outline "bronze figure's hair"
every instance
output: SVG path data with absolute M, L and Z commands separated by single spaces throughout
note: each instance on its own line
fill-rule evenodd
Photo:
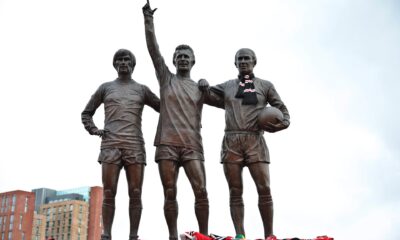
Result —
M 235 66 L 236 64 L 237 56 L 239 52 L 247 51 L 248 52 L 251 54 L 256 65 L 257 61 L 257 58 L 255 53 L 252 49 L 246 48 L 242 48 L 238 50 L 235 55 Z
M 173 58 L 173 62 L 174 66 L 176 62 L 175 63 L 175 59 L 177 52 L 177 51 L 182 50 L 189 50 L 192 54 L 193 61 L 192 59 L 193 66 L 195 63 L 195 57 L 193 49 L 188 45 L 182 44 L 178 46 L 177 46 L 174 53 Z
M 128 55 L 129 55 L 132 60 L 131 62 L 131 66 L 132 68 L 135 67 L 136 63 L 136 59 L 133 53 L 130 51 L 126 49 L 120 49 L 114 54 L 113 61 L 113 65 L 115 69 L 115 63 L 117 58 L 121 56 Z

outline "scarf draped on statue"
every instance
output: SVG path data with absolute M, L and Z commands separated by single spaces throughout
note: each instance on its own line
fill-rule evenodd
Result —
M 240 81 L 239 85 L 238 90 L 235 96 L 237 98 L 242 98 L 242 105 L 255 105 L 258 103 L 257 96 L 254 85 L 254 74 L 250 74 L 248 75 L 239 75 L 238 77 Z

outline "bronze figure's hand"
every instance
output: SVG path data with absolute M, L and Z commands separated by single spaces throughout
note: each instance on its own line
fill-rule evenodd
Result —
M 281 121 L 275 124 L 271 123 L 265 123 L 265 126 L 264 124 L 263 129 L 265 129 L 265 131 L 272 133 L 277 132 L 281 130 L 285 129 L 289 127 L 289 122 L 287 121 L 282 121 L 278 120 Z
M 147 0 L 147 3 L 143 6 L 142 11 L 143 9 L 143 14 L 149 16 L 153 16 L 154 12 L 158 9 L 156 7 L 153 11 L 150 6 L 149 0 Z
M 200 79 L 198 82 L 198 86 L 201 91 L 204 91 L 208 89 L 209 88 L 209 84 L 207 80 L 203 79 Z
M 95 135 L 96 135 L 100 137 L 103 137 L 104 135 L 107 131 L 108 130 L 97 129 L 95 130 L 90 134 Z

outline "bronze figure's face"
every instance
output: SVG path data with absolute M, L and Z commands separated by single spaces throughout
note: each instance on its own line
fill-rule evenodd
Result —
M 177 70 L 180 71 L 190 71 L 194 64 L 194 57 L 192 52 L 188 49 L 180 49 L 175 52 L 174 64 Z
M 131 74 L 133 71 L 133 65 L 131 57 L 128 55 L 120 55 L 122 56 L 118 56 L 115 61 L 115 67 L 118 73 L 121 74 Z
M 235 60 L 235 64 L 239 71 L 240 76 L 241 75 L 244 75 L 253 73 L 254 66 L 256 65 L 256 58 L 254 52 L 250 49 L 241 49 L 236 53 Z

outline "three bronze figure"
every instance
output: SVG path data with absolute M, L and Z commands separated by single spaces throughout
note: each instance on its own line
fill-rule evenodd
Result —
M 155 156 L 164 192 L 164 214 L 168 227 L 170 240 L 178 240 L 177 219 L 178 215 L 177 190 L 177 179 L 180 166 L 184 169 L 195 195 L 194 207 L 200 233 L 208 235 L 209 202 L 207 193 L 202 138 L 200 133 L 203 104 L 225 109 L 225 133 L 222 144 L 221 161 L 229 189 L 230 199 L 230 211 L 237 238 L 245 238 L 242 171 L 244 167 L 248 168 L 255 183 L 259 197 L 258 205 L 264 228 L 264 238 L 273 237 L 273 206 L 270 188 L 269 169 L 269 152 L 263 136 L 264 131 L 274 132 L 286 129 L 290 123 L 289 113 L 272 83 L 255 76 L 253 70 L 257 62 L 255 53 L 250 49 L 240 49 L 234 57 L 239 77 L 211 87 L 204 78 L 196 82 L 191 79 L 190 73 L 195 61 L 194 51 L 187 45 L 180 45 L 174 50 L 173 63 L 176 69 L 175 73 L 170 72 L 160 52 L 155 33 L 153 18 L 154 12 L 148 1 L 143 8 L 146 42 L 155 70 L 160 89 L 160 99 L 146 86 L 139 83 L 131 78 L 136 62 L 135 56 L 129 50 L 121 49 L 114 54 L 113 64 L 118 74 L 117 79 L 102 84 L 94 93 L 82 113 L 82 121 L 86 130 L 92 135 L 96 135 L 102 137 L 101 148 L 98 160 L 102 167 L 103 197 L 102 217 L 104 231 L 100 239 L 105 240 L 111 239 L 111 231 L 115 209 L 115 199 L 120 171 L 124 167 L 128 183 L 130 230 L 129 240 L 138 240 L 138 229 L 142 211 L 141 192 L 146 161 L 146 156 L 140 118 L 145 104 L 160 113 L 155 140 L 156 152 Z M 269 123 L 261 129 L 257 120 L 258 115 L 268 104 L 277 108 L 283 113 L 284 118 L 276 124 Z M 100 104 L 104 104 L 105 114 L 104 129 L 98 129 L 93 121 L 93 116 Z

